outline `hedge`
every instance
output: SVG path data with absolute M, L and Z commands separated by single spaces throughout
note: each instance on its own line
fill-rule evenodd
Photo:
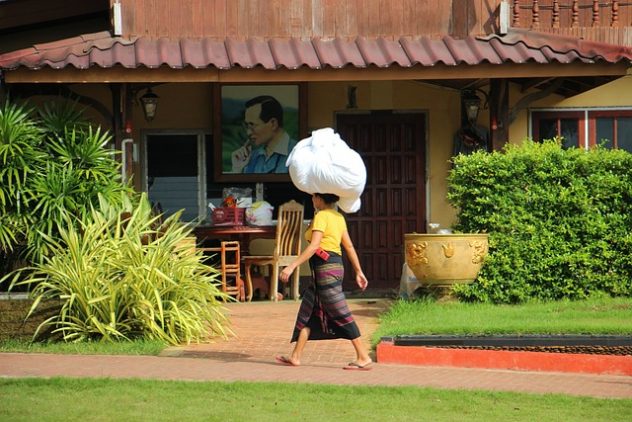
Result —
M 578 148 L 564 149 L 555 141 L 536 142 L 526 141 L 519 145 L 509 145 L 501 152 L 477 152 L 473 154 L 455 156 L 449 178 L 448 200 L 458 211 L 455 232 L 487 232 L 490 236 L 490 252 L 477 279 L 472 285 L 457 286 L 455 292 L 461 300 L 503 303 L 517 303 L 533 298 L 546 300 L 563 299 L 580 299 L 599 292 L 615 296 L 630 296 L 632 292 L 632 154 L 622 150 L 610 150 L 599 147 L 587 151 Z

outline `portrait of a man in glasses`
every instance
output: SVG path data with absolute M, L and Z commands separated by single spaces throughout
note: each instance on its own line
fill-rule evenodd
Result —
M 284 128 L 283 107 L 277 99 L 268 95 L 260 95 L 249 100 L 245 103 L 243 127 L 247 137 L 246 143 L 231 153 L 232 173 L 287 173 L 288 169 L 285 164 L 289 153 L 297 143 L 297 140 L 293 139 Z

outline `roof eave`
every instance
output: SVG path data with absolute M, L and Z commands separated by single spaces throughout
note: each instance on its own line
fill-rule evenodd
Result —
M 553 63 L 546 64 L 532 63 L 507 63 L 500 65 L 486 63 L 475 65 L 460 64 L 456 65 L 439 64 L 432 66 L 417 65 L 406 68 L 395 66 L 384 68 L 373 66 L 358 68 L 351 66 L 336 69 L 328 67 L 323 69 L 311 69 L 307 67 L 270 70 L 259 67 L 248 69 L 237 67 L 225 70 L 210 67 L 201 69 L 186 67 L 182 69 L 174 69 L 164 66 L 153 69 L 141 67 L 131 69 L 118 66 L 107 68 L 93 67 L 81 70 L 73 67 L 58 69 L 44 68 L 37 70 L 22 68 L 3 71 L 6 83 L 98 83 L 121 82 L 139 83 L 144 82 L 212 82 L 233 83 L 262 82 L 343 81 L 451 79 L 486 79 L 492 76 L 498 78 L 601 76 L 625 76 L 630 66 L 626 63 L 596 63 L 589 65 L 578 62 L 569 64 Z

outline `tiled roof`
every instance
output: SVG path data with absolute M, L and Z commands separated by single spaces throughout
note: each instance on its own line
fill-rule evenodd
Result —
M 95 66 L 107 68 L 119 65 L 126 68 L 156 68 L 164 66 L 179 70 L 184 67 L 230 69 L 234 67 L 249 68 L 260 67 L 271 70 L 282 68 L 292 69 L 307 67 L 312 69 L 353 67 L 362 68 L 373 66 L 385 68 L 393 66 L 412 67 L 416 65 L 431 66 L 441 63 L 449 66 L 462 65 L 517 63 L 559 63 L 632 62 L 632 48 L 521 30 L 513 30 L 505 36 L 494 35 L 457 39 L 447 36 L 440 38 L 418 37 L 403 37 L 396 39 L 358 37 L 354 39 L 333 38 L 329 39 L 316 38 L 308 39 L 285 38 L 263 39 L 210 38 L 154 39 L 143 37 L 124 38 L 111 36 L 107 31 L 89 34 L 45 44 L 39 44 L 29 48 L 0 55 L 0 69 L 15 69 L 22 66 L 32 69 L 47 67 L 58 69 L 68 66 L 85 69 Z

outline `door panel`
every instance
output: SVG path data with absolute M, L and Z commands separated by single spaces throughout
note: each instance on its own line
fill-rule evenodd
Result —
M 369 287 L 375 289 L 398 289 L 403 261 L 403 233 L 415 231 L 425 232 L 425 154 L 425 115 L 419 113 L 401 114 L 362 114 L 342 114 L 337 116 L 337 130 L 345 141 L 361 155 L 367 168 L 367 183 L 362 198 L 362 206 L 358 213 L 347 215 L 349 232 L 358 252 L 364 270 L 369 280 Z M 344 289 L 355 290 L 354 271 L 346 271 Z

